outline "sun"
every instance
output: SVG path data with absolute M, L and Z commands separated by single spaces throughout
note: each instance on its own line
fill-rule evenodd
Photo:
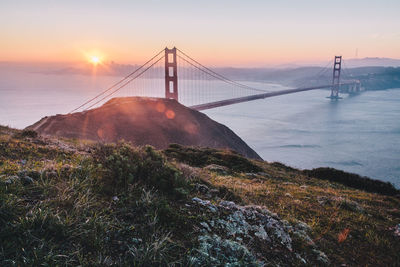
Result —
M 90 62 L 95 65 L 99 64 L 101 61 L 99 57 L 97 56 L 91 56 L 90 58 Z

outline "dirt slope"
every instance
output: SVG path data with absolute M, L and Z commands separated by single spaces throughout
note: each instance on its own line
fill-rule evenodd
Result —
M 232 149 L 249 158 L 261 159 L 259 155 L 253 150 L 239 137 L 227 127 L 214 121 L 204 114 L 186 107 L 173 100 L 156 98 L 128 97 L 126 98 L 114 98 L 98 108 L 77 113 L 47 117 L 28 127 L 43 135 L 51 135 L 70 138 L 76 138 L 107 142 L 114 142 L 121 140 L 129 141 L 136 145 L 150 144 L 159 149 L 164 149 L 171 143 L 177 143 L 182 145 Z

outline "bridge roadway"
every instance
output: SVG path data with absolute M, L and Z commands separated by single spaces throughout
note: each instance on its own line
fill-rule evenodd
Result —
M 274 92 L 268 92 L 260 94 L 253 95 L 235 98 L 224 100 L 218 101 L 202 104 L 190 106 L 191 109 L 198 110 L 198 111 L 203 110 L 235 104 L 245 102 L 277 96 L 288 94 L 319 89 L 331 88 L 332 84 L 328 85 L 323 85 L 312 87 L 301 88 L 282 90 Z M 355 84 L 352 82 L 350 83 L 342 83 L 339 85 L 346 85 Z

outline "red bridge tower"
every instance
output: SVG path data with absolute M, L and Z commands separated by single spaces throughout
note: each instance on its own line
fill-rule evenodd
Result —
M 171 49 L 165 48 L 165 97 L 174 99 L 178 102 L 178 87 L 177 66 L 177 52 L 176 54 L 177 49 L 175 47 Z

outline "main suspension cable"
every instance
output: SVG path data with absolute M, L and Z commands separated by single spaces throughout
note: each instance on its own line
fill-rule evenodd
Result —
M 114 88 L 129 78 L 136 73 L 153 60 L 157 57 L 163 52 L 164 52 L 164 49 L 163 49 L 154 56 L 153 57 L 138 68 L 126 76 L 122 79 L 105 90 L 99 94 L 92 98 L 87 101 L 78 107 L 69 112 L 69 114 L 72 113 L 88 104 L 96 99 Z
M 113 91 L 99 100 L 95 102 L 95 103 L 91 105 L 87 108 L 84 110 L 87 110 L 91 108 L 105 99 L 109 97 L 117 92 L 131 82 L 139 77 L 148 70 L 156 64 L 162 59 L 164 58 L 164 55 L 161 57 L 156 61 L 149 66 L 137 75 L 128 81 L 123 84 Z
M 178 55 L 179 57 L 198 69 L 217 79 L 218 79 L 236 86 L 251 90 L 262 92 L 266 92 L 267 91 L 251 87 L 237 82 L 223 76 L 205 66 L 200 63 L 186 54 L 184 52 L 177 48 L 177 50 L 190 60 L 196 63 L 189 62 L 189 61 Z M 200 67 L 194 65 L 196 64 L 200 66 Z

